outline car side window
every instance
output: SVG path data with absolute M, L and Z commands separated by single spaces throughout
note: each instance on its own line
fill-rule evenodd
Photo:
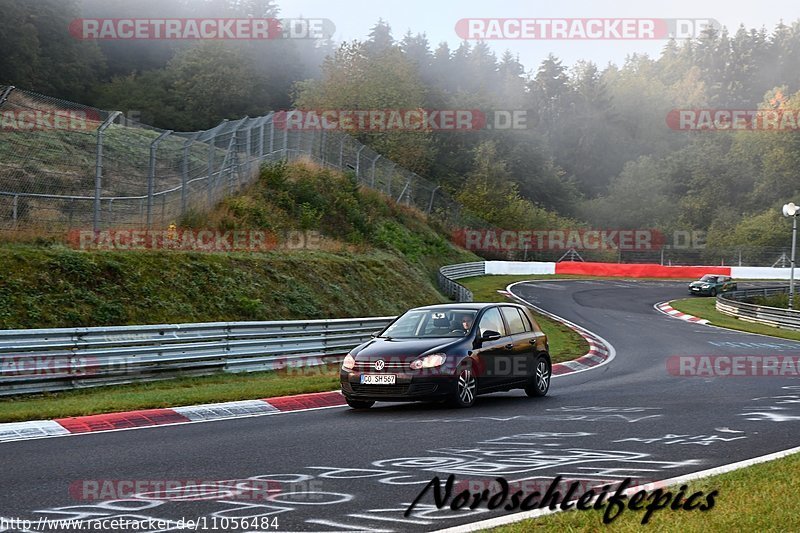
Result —
M 502 336 L 506 336 L 505 328 L 499 311 L 496 307 L 488 310 L 484 313 L 480 320 L 479 327 L 479 334 L 483 335 L 484 332 L 489 330 L 498 332 Z
M 526 332 L 525 331 L 524 324 L 518 310 L 513 307 L 503 306 L 501 309 L 503 316 L 509 328 L 508 334 L 512 335 Z
M 523 326 L 526 332 L 530 332 L 533 331 L 533 327 L 528 318 L 522 310 L 518 309 L 517 310 L 522 320 Z

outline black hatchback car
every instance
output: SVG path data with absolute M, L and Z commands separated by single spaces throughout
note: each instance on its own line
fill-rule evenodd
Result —
M 551 362 L 547 338 L 527 309 L 519 305 L 503 303 L 462 303 L 436 305 L 411 309 L 399 317 L 370 340 L 351 350 L 342 363 L 340 374 L 341 388 L 348 404 L 355 409 L 369 408 L 377 401 L 401 401 L 444 400 L 460 407 L 470 407 L 478 394 L 522 388 L 531 397 L 545 396 L 550 388 Z

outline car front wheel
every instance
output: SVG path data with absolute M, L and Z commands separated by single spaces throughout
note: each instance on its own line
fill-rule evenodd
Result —
M 477 382 L 473 368 L 469 365 L 463 367 L 459 370 L 456 382 L 456 386 L 455 395 L 452 402 L 455 406 L 465 408 L 470 407 L 474 404 L 477 391 Z
M 542 397 L 546 395 L 549 390 L 551 375 L 551 365 L 547 357 L 541 354 L 536 361 L 535 371 L 533 376 L 531 376 L 528 384 L 525 388 L 526 394 L 530 397 Z

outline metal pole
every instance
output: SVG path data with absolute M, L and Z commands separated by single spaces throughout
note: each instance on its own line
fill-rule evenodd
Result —
M 339 161 L 339 170 L 342 170 L 343 166 L 343 153 L 344 143 L 346 138 L 346 134 L 342 134 L 341 141 L 340 140 Z
M 437 185 L 433 190 L 431 196 L 429 204 L 427 211 L 427 215 L 431 213 L 435 195 L 440 186 Z
M 200 132 L 197 132 L 190 138 L 185 141 L 183 148 L 182 173 L 181 178 L 182 178 L 181 189 L 181 216 L 185 214 L 187 202 L 187 186 L 189 170 L 188 160 L 190 147 L 194 143 Z
M 15 86 L 8 86 L 3 92 L 0 96 L 0 106 L 1 106 L 7 101 L 8 97 L 10 94 L 15 88 Z
M 156 153 L 159 143 L 165 138 L 172 133 L 172 130 L 168 130 L 162 133 L 150 144 L 150 155 L 147 191 L 147 206 L 146 225 L 149 230 L 152 225 L 152 210 L 153 206 L 154 184 L 156 168 Z
M 270 157 L 274 151 L 274 114 L 270 114 L 269 116 L 270 122 L 270 143 L 269 147 Z
M 18 195 L 14 195 L 13 198 L 12 208 L 13 212 L 12 214 L 13 228 L 15 229 L 17 228 L 18 210 Z
M 100 216 L 100 198 L 102 185 L 103 165 L 103 139 L 105 130 L 122 112 L 115 111 L 100 125 L 97 131 L 96 159 L 95 178 L 94 215 L 93 216 L 93 231 L 97 232 L 99 230 Z
M 791 218 L 793 219 L 792 236 L 791 266 L 790 273 L 790 280 L 789 303 L 789 309 L 793 309 L 794 291 L 794 280 L 795 258 L 796 248 L 797 226 L 797 213 Z
M 380 153 L 372 162 L 371 181 L 371 187 L 375 189 L 375 179 L 376 163 L 381 157 Z
M 288 126 L 289 121 L 288 119 L 294 111 L 290 111 L 287 116 L 286 123 L 284 127 L 284 134 L 283 145 L 284 159 L 288 159 L 289 155 L 288 134 L 289 129 Z
M 357 181 L 360 180 L 360 157 L 361 151 L 367 146 L 365 145 L 361 145 L 357 152 L 356 161 L 356 177 Z

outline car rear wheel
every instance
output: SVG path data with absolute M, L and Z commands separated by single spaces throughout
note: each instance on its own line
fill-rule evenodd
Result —
M 551 365 L 549 359 L 543 355 L 539 355 L 536 361 L 535 371 L 533 376 L 531 376 L 528 384 L 525 388 L 526 394 L 530 397 L 542 397 L 546 395 L 549 390 L 551 375 Z
M 457 407 L 465 408 L 470 407 L 474 404 L 477 391 L 477 381 L 471 365 L 463 366 L 459 371 L 456 382 L 456 391 L 451 403 Z
M 354 409 L 368 409 L 374 405 L 375 401 L 371 401 L 355 400 L 346 398 L 346 401 L 349 406 Z
M 717 295 L 717 291 L 716 288 L 712 288 L 710 294 L 713 298 L 714 297 Z

